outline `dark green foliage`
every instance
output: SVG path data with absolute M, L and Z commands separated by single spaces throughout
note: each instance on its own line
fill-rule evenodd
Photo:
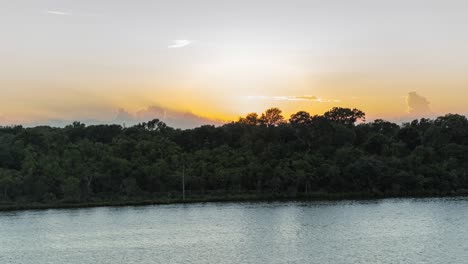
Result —
M 334 108 L 323 115 L 312 116 L 304 111 L 298 112 L 285 121 L 279 109 L 273 108 L 260 115 L 252 113 L 234 122 L 218 127 L 207 125 L 188 130 L 172 129 L 157 119 L 128 128 L 115 125 L 86 126 L 77 122 L 64 128 L 38 127 L 33 128 L 13 127 L 0 127 L 0 201 L 11 202 L 84 202 L 96 200 L 111 201 L 126 198 L 142 199 L 163 197 L 168 198 L 180 195 L 184 173 L 187 194 L 220 193 L 277 193 L 291 195 L 314 193 L 346 193 L 351 192 L 400 195 L 423 192 L 455 192 L 468 189 L 468 120 L 462 115 L 447 115 L 434 120 L 420 119 L 400 126 L 382 120 L 354 125 L 359 120 L 364 120 L 364 113 L 356 109 Z
M 324 117 L 330 120 L 335 122 L 340 123 L 347 125 L 353 125 L 357 120 L 361 120 L 365 121 L 365 113 L 360 110 L 356 109 L 342 108 L 338 107 L 334 107 L 334 108 L 324 114 Z

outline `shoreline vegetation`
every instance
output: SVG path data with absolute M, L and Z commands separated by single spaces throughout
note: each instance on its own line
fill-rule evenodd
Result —
M 464 115 L 450 114 L 433 119 L 421 119 L 399 125 L 380 119 L 365 123 L 365 114 L 362 110 L 336 107 L 320 116 L 300 111 L 286 119 L 279 108 L 270 108 L 261 114 L 251 113 L 236 121 L 218 127 L 209 125 L 184 130 L 171 128 L 158 119 L 128 127 L 117 125 L 94 125 L 90 126 L 77 122 L 63 128 L 42 126 L 27 128 L 20 126 L 0 127 L 0 210 L 82 207 L 235 201 L 318 200 L 359 199 L 395 197 L 418 197 L 468 195 L 468 120 Z
M 257 194 L 235 193 L 220 195 L 198 195 L 187 197 L 184 201 L 182 197 L 176 198 L 134 199 L 99 201 L 92 201 L 76 203 L 59 202 L 51 203 L 30 203 L 4 204 L 0 203 L 0 212 L 34 210 L 63 209 L 81 209 L 86 208 L 109 207 L 145 206 L 158 205 L 191 204 L 202 203 L 208 203 L 265 202 L 306 202 L 329 201 L 377 200 L 381 199 L 398 198 L 404 199 L 409 198 L 461 198 L 468 197 L 468 190 L 464 190 L 459 192 L 441 193 L 426 192 L 422 193 L 396 194 L 370 193 L 315 193 L 295 195 L 281 194 Z

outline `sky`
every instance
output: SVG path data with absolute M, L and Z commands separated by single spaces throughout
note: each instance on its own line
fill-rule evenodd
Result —
M 290 0 L 286 1 L 242 0 L 233 1 L 213 0 L 181 1 L 131 0 L 0 0 L 0 125 L 20 124 L 61 126 L 77 120 L 89 123 L 130 123 L 155 117 L 165 120 L 171 125 L 186 128 L 208 123 L 220 124 L 251 112 L 261 112 L 270 107 L 280 107 L 286 116 L 300 110 L 321 114 L 334 106 L 358 108 L 366 112 L 368 120 L 381 118 L 397 122 L 420 117 L 432 117 L 449 113 L 468 114 L 468 35 L 465 30 L 468 26 L 468 2 L 451 0 L 353 0 Z

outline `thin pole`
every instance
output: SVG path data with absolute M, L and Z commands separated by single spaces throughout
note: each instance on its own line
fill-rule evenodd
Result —
M 182 189 L 183 201 L 185 201 L 185 158 L 183 161 L 183 166 L 182 181 Z

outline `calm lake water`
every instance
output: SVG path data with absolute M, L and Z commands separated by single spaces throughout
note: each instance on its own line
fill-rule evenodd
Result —
M 59 210 L 8 212 L 0 213 L 0 263 L 47 264 L 84 263 L 282 263 L 468 263 L 468 198 L 448 198 L 444 199 L 390 199 L 370 201 L 249 203 L 213 203 L 201 204 Z

